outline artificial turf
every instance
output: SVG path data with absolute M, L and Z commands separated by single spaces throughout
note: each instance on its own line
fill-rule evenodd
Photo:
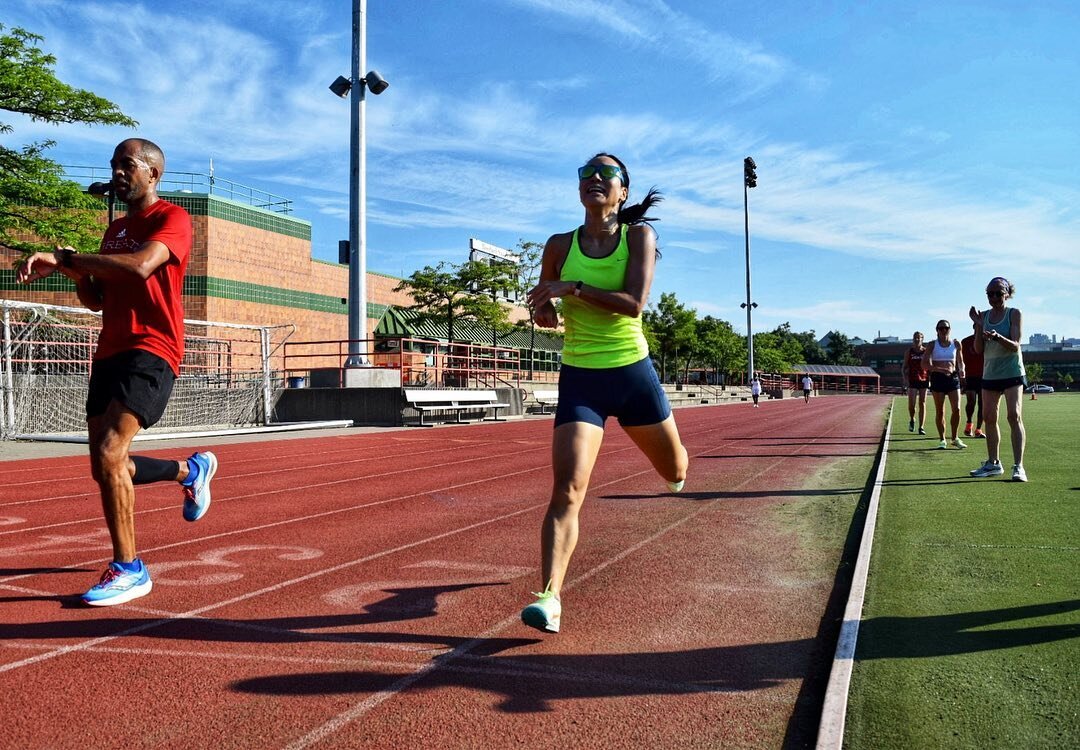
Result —
M 889 448 L 847 712 L 844 748 L 1080 748 L 1080 430 L 1080 395 L 1053 394 L 1022 402 L 1027 436 L 1027 484 L 1010 481 L 1012 459 L 1007 426 L 1002 413 L 1002 477 L 974 479 L 967 473 L 986 459 L 986 441 L 966 438 L 968 450 L 938 450 L 936 435 L 921 437 L 909 433 L 906 398 L 895 400 Z

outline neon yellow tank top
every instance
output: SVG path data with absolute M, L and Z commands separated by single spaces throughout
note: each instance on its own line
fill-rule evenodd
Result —
M 570 294 L 562 298 L 562 312 L 566 330 L 563 351 L 563 363 L 573 366 L 592 369 L 622 367 L 639 361 L 648 356 L 648 347 L 642 329 L 641 318 L 605 311 Z M 578 237 L 580 229 L 574 231 L 570 248 L 560 273 L 560 280 L 581 281 L 590 286 L 609 291 L 624 290 L 629 254 L 627 239 L 628 225 L 620 225 L 621 238 L 615 250 L 605 258 L 591 258 L 581 253 Z

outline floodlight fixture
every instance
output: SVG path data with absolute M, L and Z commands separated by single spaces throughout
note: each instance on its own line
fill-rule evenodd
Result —
M 350 80 L 342 76 L 338 76 L 332 84 L 330 84 L 329 89 L 336 95 L 342 98 L 348 97 L 352 86 Z
M 360 82 L 365 84 L 372 94 L 377 95 L 381 94 L 389 87 L 389 83 L 374 69 L 367 73 L 364 79 Z

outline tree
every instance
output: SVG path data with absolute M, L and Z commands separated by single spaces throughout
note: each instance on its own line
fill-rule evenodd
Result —
M 1044 369 L 1042 364 L 1038 363 L 1026 363 L 1025 366 L 1026 375 L 1030 384 L 1035 384 L 1040 383 L 1044 375 Z
M 19 150 L 0 145 L 0 244 L 25 254 L 39 250 L 47 250 L 56 244 L 68 244 L 85 251 L 96 250 L 101 232 L 99 201 L 83 192 L 78 184 L 62 179 L 62 167 L 44 156 L 44 152 L 55 144 L 53 140 L 25 145 Z M 4 26 L 0 23 L 0 110 L 26 115 L 35 121 L 54 123 L 78 123 L 135 126 L 136 122 L 122 113 L 116 105 L 87 91 L 74 88 L 58 80 L 54 74 L 55 57 L 44 53 L 38 46 L 43 38 L 20 28 L 12 28 L 8 34 L 2 34 Z M 10 125 L 0 122 L 0 133 L 14 132 Z
M 696 345 L 693 352 L 694 359 L 701 366 L 715 369 L 717 383 L 726 382 L 727 376 L 741 371 L 746 361 L 747 355 L 744 338 L 736 333 L 729 322 L 708 316 L 695 322 L 696 332 Z
M 515 284 L 516 267 L 510 264 L 469 261 L 455 267 L 444 262 L 435 267 L 426 266 L 398 284 L 394 291 L 406 291 L 413 297 L 414 303 L 410 308 L 418 313 L 418 319 L 446 323 L 448 340 L 454 342 L 454 321 L 471 320 L 482 326 L 504 331 L 510 328 L 507 309 L 491 296 L 491 290 L 512 288 Z
M 1071 385 L 1074 381 L 1074 378 L 1071 373 L 1066 372 L 1064 373 L 1058 372 L 1058 380 L 1060 384 L 1064 386 L 1065 390 L 1070 390 Z
M 515 252 L 519 258 L 516 285 L 519 300 L 525 300 L 527 293 L 538 283 L 542 262 L 543 244 L 536 242 L 519 239 Z M 530 380 L 534 371 L 535 335 L 535 309 L 526 303 L 529 315 L 530 340 L 529 361 Z
M 860 364 L 860 360 L 854 355 L 854 347 L 847 336 L 838 331 L 834 331 L 829 333 L 830 337 L 827 351 L 828 357 L 828 364 L 839 365 L 856 366 Z
M 687 366 L 695 347 L 695 329 L 696 311 L 687 308 L 678 301 L 674 293 L 663 293 L 655 311 L 649 310 L 644 311 L 642 317 L 643 326 L 651 351 L 655 354 L 659 353 L 661 362 L 660 373 L 661 381 L 666 380 L 666 365 L 670 354 L 676 373 L 678 368 L 677 356 L 680 352 L 687 357 Z

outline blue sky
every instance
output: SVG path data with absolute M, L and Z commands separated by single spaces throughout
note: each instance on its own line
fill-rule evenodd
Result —
M 582 220 L 574 169 L 599 150 L 616 153 L 629 165 L 633 199 L 655 184 L 668 198 L 656 211 L 662 252 L 650 300 L 670 291 L 699 312 L 725 318 L 745 333 L 742 159 L 750 154 L 758 164 L 759 186 L 749 194 L 755 332 L 787 322 L 797 331 L 834 329 L 865 338 L 933 331 L 935 320 L 948 317 L 963 331 L 969 305 L 984 306 L 988 278 L 1003 274 L 1016 284 L 1028 334 L 1080 337 L 1080 52 L 1080 4 L 1073 2 L 726 2 L 711 0 L 368 0 L 367 68 L 377 68 L 392 86 L 368 103 L 368 270 L 403 276 L 424 265 L 465 260 L 470 236 L 507 248 L 575 227 Z M 172 170 L 205 172 L 212 157 L 217 175 L 294 199 L 296 215 L 312 222 L 314 256 L 332 261 L 348 231 L 349 105 L 328 92 L 329 82 L 350 70 L 351 0 L 143 0 L 5 0 L 0 22 L 42 34 L 62 79 L 112 100 L 141 123 L 136 133 L 162 144 Z M 48 126 L 5 116 L 16 132 L 2 136 L 7 145 L 53 137 L 52 158 L 66 164 L 106 165 L 113 145 L 132 132 L 119 128 Z

